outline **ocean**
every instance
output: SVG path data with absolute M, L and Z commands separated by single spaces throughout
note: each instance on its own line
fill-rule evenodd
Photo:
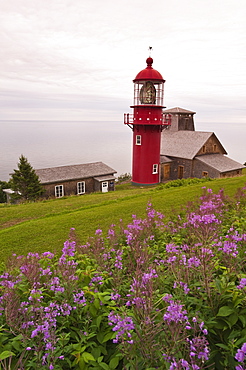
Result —
M 36 169 L 59 166 L 94 162 L 101 161 L 117 171 L 116 176 L 126 173 L 131 172 L 131 156 L 132 134 L 131 129 L 122 123 L 124 122 L 106 122 L 60 121 L 0 121 L 0 181 L 9 181 L 9 175 L 16 167 L 22 153 L 28 160 L 32 167 Z
M 116 176 L 131 172 L 132 138 L 132 131 L 123 122 L 69 121 L 0 121 L 0 180 L 5 181 L 9 180 L 9 174 L 16 168 L 21 153 L 27 158 L 33 168 L 37 169 L 51 167 L 94 162 L 101 161 L 108 165 L 118 172 Z M 196 125 L 196 130 L 214 132 L 228 153 L 229 157 L 241 163 L 246 163 L 246 124 L 212 123 L 200 123 Z

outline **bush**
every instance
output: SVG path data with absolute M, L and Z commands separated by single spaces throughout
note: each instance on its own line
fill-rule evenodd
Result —
M 161 190 L 164 188 L 178 187 L 191 185 L 205 182 L 212 181 L 212 179 L 210 178 L 200 178 L 202 179 L 196 178 L 190 178 L 186 179 L 180 179 L 174 180 L 164 183 L 162 183 L 158 185 L 158 189 Z
M 119 177 L 118 175 L 117 182 L 118 183 L 120 184 L 126 182 L 130 182 L 132 178 L 131 174 L 130 173 L 126 173 L 125 174 L 121 174 Z
M 157 369 L 204 369 L 210 366 L 214 369 L 243 369 L 246 350 L 246 306 L 245 235 L 246 203 L 245 189 L 240 189 L 233 200 L 226 198 L 222 190 L 216 195 L 210 189 L 204 188 L 202 197 L 189 206 L 185 215 L 173 215 L 172 219 L 165 223 L 165 217 L 148 204 L 146 218 L 138 219 L 134 214 L 130 223 L 116 234 L 114 224 L 110 227 L 106 236 L 99 228 L 85 245 L 80 245 L 76 238 L 75 230 L 71 229 L 70 238 L 65 242 L 62 255 L 30 253 L 26 256 L 13 256 L 3 269 L 1 277 L 1 313 L 0 360 L 4 369 L 109 369 L 153 370 Z

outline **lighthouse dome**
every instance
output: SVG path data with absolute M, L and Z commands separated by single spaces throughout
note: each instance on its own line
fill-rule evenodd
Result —
M 161 82 L 165 82 L 165 81 L 162 76 L 157 70 L 153 69 L 152 65 L 153 63 L 153 59 L 150 57 L 149 56 L 146 60 L 147 66 L 146 68 L 139 72 L 133 81 L 134 82 L 146 80 L 152 80 Z

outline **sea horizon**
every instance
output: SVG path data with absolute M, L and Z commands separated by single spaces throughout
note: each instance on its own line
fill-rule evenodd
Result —
M 70 120 L 0 120 L 0 181 L 8 181 L 13 170 L 17 168 L 20 155 L 23 154 L 35 169 L 95 162 L 99 161 L 103 162 L 117 171 L 116 177 L 126 173 L 131 173 L 132 139 L 132 132 L 128 126 L 123 124 L 123 116 L 122 121 Z M 227 152 L 230 158 L 242 164 L 246 162 L 246 151 L 245 147 L 246 129 L 246 124 L 237 124 L 223 123 L 201 122 L 195 124 L 196 130 L 214 132 Z

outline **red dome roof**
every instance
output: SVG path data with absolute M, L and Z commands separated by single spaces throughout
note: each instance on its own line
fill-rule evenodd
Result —
M 150 57 L 146 59 L 147 67 L 138 73 L 133 82 L 140 80 L 156 80 L 160 81 L 165 82 L 165 81 L 160 73 L 156 70 L 152 68 L 153 59 Z

